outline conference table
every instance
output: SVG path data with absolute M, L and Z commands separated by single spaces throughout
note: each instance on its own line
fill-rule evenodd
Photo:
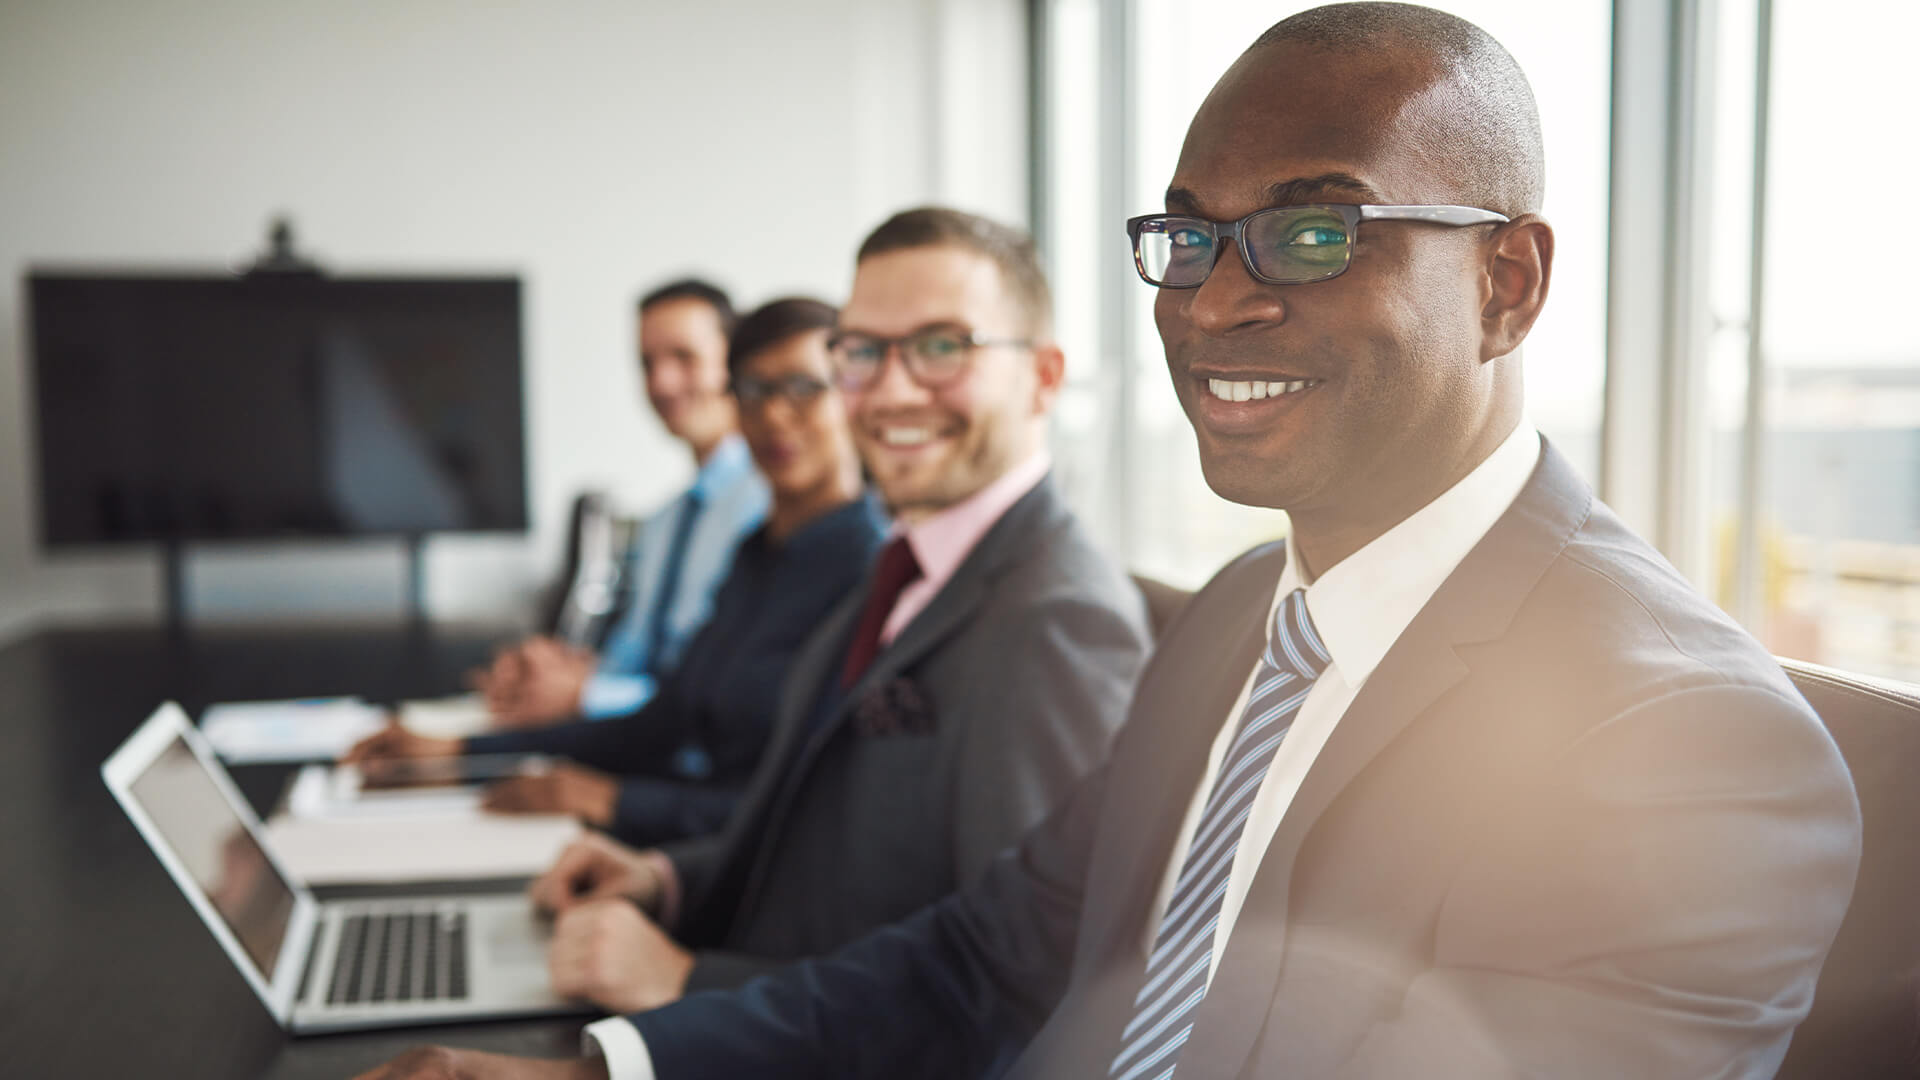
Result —
M 424 1041 L 538 1056 L 577 1054 L 583 1019 L 498 1022 L 301 1037 L 283 1033 L 206 930 L 100 780 L 99 765 L 162 700 L 177 700 L 195 717 L 210 702 L 353 693 L 378 703 L 437 696 L 457 691 L 461 673 L 482 660 L 507 631 L 488 627 L 433 628 L 387 624 L 315 628 L 191 630 L 177 636 L 159 628 L 47 629 L 0 645 L 0 1058 L 0 1077 L 345 1078 Z M 292 765 L 235 768 L 237 784 L 258 810 L 273 804 L 293 771 Z

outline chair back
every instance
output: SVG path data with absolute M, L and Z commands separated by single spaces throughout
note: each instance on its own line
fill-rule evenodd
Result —
M 572 508 L 564 563 L 539 626 L 543 631 L 563 641 L 589 649 L 598 647 L 615 613 L 620 591 L 625 540 L 606 493 L 588 490 L 576 497 Z
M 1796 1032 L 1777 1080 L 1869 1080 L 1920 1077 L 1920 687 L 1783 659 L 1783 667 L 1829 729 L 1852 773 L 1863 816 L 1863 855 L 1854 896 L 1819 981 L 1810 1015 Z
M 1141 594 L 1147 611 L 1150 630 L 1155 641 L 1159 641 L 1174 618 L 1191 598 L 1194 593 L 1143 575 L 1135 573 L 1129 576 Z

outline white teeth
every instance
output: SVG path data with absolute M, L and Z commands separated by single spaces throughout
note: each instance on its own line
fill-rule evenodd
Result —
M 1314 384 L 1313 380 L 1298 380 L 1279 382 L 1230 381 L 1221 379 L 1207 379 L 1207 387 L 1210 395 L 1224 401 L 1241 402 L 1275 397 L 1305 389 Z
M 934 435 L 928 428 L 885 428 L 880 433 L 881 441 L 892 446 L 917 446 L 930 441 Z

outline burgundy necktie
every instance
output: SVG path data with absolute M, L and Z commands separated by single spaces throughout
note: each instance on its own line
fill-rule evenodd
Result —
M 900 594 L 905 587 L 923 575 L 906 537 L 902 535 L 892 540 L 883 550 L 878 560 L 871 589 L 846 657 L 841 676 L 841 689 L 850 689 L 865 672 L 879 652 L 881 633 Z

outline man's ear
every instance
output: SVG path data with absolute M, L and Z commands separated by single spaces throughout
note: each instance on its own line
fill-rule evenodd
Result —
M 1526 214 L 1495 228 L 1485 262 L 1488 297 L 1482 312 L 1483 335 L 1480 359 L 1483 363 L 1517 351 L 1540 313 L 1549 291 L 1554 242 L 1551 226 L 1536 214 Z
M 1048 412 L 1064 381 L 1065 362 L 1064 354 L 1057 344 L 1045 343 L 1032 348 L 1036 377 L 1035 408 L 1036 413 Z

